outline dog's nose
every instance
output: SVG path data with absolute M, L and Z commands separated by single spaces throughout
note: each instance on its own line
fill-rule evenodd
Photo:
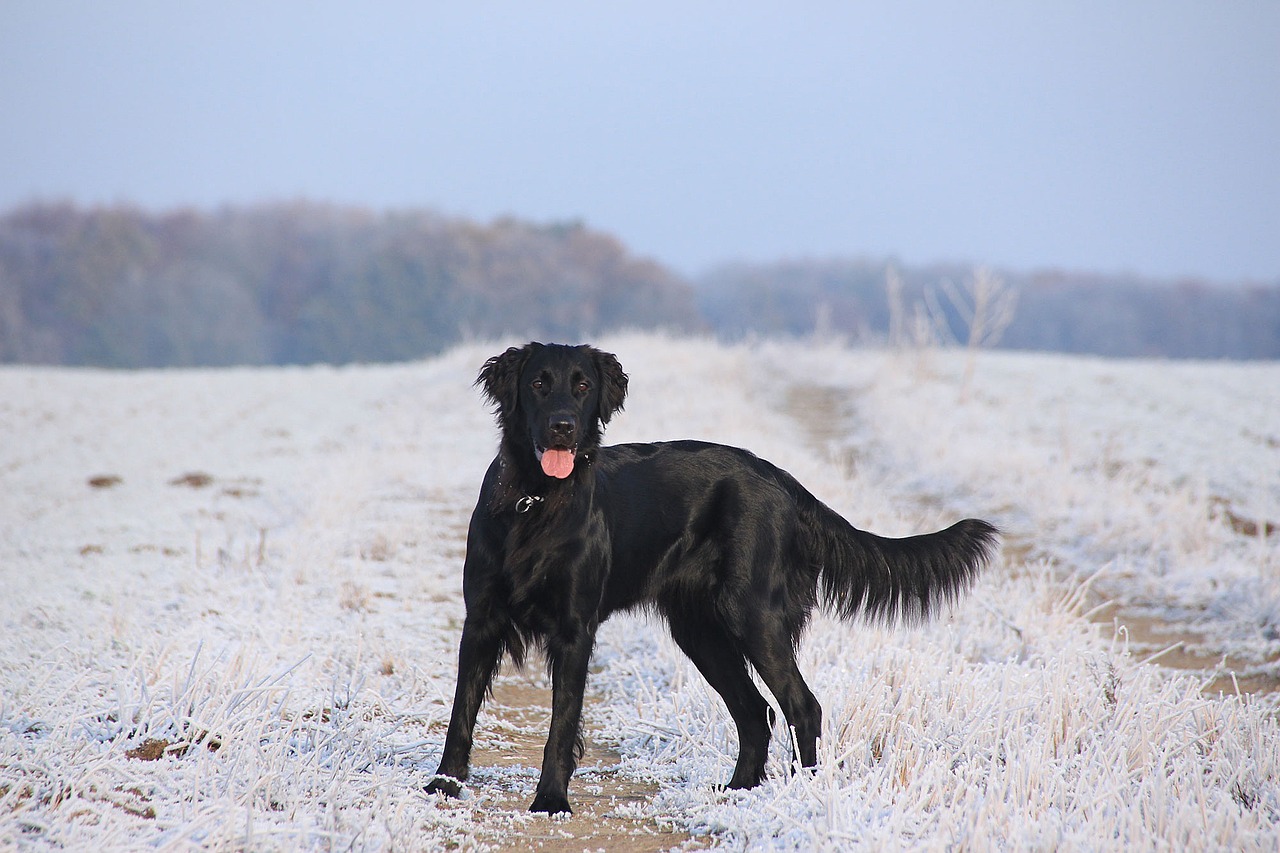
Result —
M 551 418 L 549 425 L 549 430 L 553 438 L 567 442 L 573 438 L 576 430 L 576 419 L 570 415 L 558 415 Z

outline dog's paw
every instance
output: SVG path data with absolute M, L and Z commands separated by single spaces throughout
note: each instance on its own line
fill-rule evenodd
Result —
M 435 793 L 440 793 L 455 799 L 460 796 L 462 789 L 462 782 L 452 777 L 437 775 L 425 786 L 425 792 L 430 794 Z
M 551 815 L 564 814 L 571 814 L 572 810 L 565 795 L 539 792 L 529 808 L 529 812 L 539 812 Z

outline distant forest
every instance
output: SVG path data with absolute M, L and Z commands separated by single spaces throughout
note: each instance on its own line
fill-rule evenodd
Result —
M 904 322 L 927 316 L 937 341 L 966 340 L 962 298 L 976 273 L 965 267 L 907 267 L 879 261 L 809 261 L 721 268 L 691 282 L 654 262 L 633 256 L 617 239 L 574 223 L 542 225 L 508 219 L 482 224 L 421 211 L 373 212 L 355 208 L 298 203 L 203 211 L 148 212 L 125 206 L 85 209 L 68 204 L 34 204 L 0 215 L 0 362 L 137 367 L 379 362 L 425 357 L 466 339 L 585 339 L 623 328 L 713 333 L 729 339 L 752 335 L 835 335 L 860 343 L 887 343 Z M 1162 282 L 1060 273 L 1015 274 L 993 273 L 1016 303 L 998 346 L 1107 355 L 1251 359 L 1280 359 L 1280 283 L 1222 285 L 1196 281 Z
M 32 205 L 0 217 L 0 361 L 118 367 L 376 362 L 418 358 L 439 352 L 462 339 L 534 336 L 567 340 L 623 326 L 689 328 L 698 315 L 689 286 L 657 264 L 632 257 L 617 240 L 574 224 L 538 226 L 507 219 L 484 226 L 423 212 L 373 213 L 357 209 L 301 203 L 217 211 L 153 214 L 130 208 L 82 210 L 68 205 Z
M 1012 320 L 998 339 L 998 347 L 1111 356 L 1228 359 L 1280 359 L 1280 282 L 1227 285 L 1191 279 L 1173 282 L 1059 272 L 1015 273 L 991 273 L 1013 297 Z M 761 266 L 729 266 L 705 276 L 697 285 L 700 311 L 721 335 L 841 333 L 859 341 L 884 342 L 895 324 L 889 280 L 900 280 L 898 322 L 909 325 L 921 314 L 928 315 L 937 343 L 965 343 L 969 325 L 960 306 L 970 303 L 975 269 L 958 266 L 906 267 L 887 262 L 859 261 L 803 261 Z

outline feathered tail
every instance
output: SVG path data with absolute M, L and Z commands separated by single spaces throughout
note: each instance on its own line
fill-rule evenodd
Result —
M 930 617 L 942 604 L 954 602 L 974 581 L 984 566 L 992 559 L 999 543 L 999 530 L 983 520 L 966 519 L 938 532 L 902 538 L 886 538 L 855 528 L 835 512 L 815 500 L 809 532 L 816 562 L 822 566 L 820 578 L 822 601 L 828 610 L 843 619 L 866 618 L 874 621 L 893 622 L 897 621 L 916 622 Z

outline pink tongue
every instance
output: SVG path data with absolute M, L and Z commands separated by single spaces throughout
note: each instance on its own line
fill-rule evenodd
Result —
M 542 469 L 546 475 L 560 479 L 568 478 L 574 469 L 574 452 L 570 450 L 545 450 L 541 459 Z

